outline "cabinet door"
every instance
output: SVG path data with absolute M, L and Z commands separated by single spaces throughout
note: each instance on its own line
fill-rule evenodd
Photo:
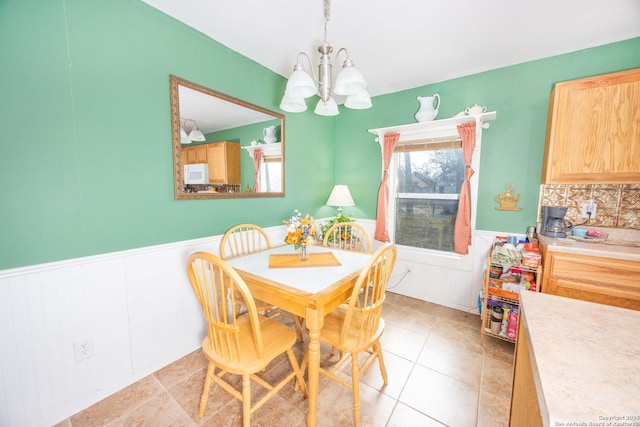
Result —
M 550 98 L 549 113 L 542 178 L 544 183 L 571 183 L 575 182 L 594 183 L 640 183 L 640 69 L 631 70 L 556 84 Z
M 183 163 L 186 164 L 207 163 L 207 145 L 201 145 L 190 147 L 182 148 L 182 153 Z
M 241 184 L 241 170 L 240 147 L 240 143 L 228 142 L 227 141 L 225 149 L 226 160 L 227 176 L 227 184 Z
M 545 256 L 545 266 L 543 277 L 542 291 L 546 293 L 615 306 L 640 310 L 640 283 L 638 279 L 640 275 L 640 262 L 562 253 L 548 252 Z
M 214 144 L 208 144 L 207 151 L 209 178 L 209 183 L 226 184 L 226 171 L 225 148 L 224 144 L 220 143 L 216 143 Z
M 226 141 L 207 145 L 207 154 L 209 169 L 209 182 L 217 184 L 240 184 L 240 144 Z

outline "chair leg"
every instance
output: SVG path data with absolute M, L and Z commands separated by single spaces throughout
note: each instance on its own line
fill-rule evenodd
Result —
M 242 395 L 243 417 L 243 427 L 250 427 L 251 401 L 251 392 L 250 388 L 251 384 L 251 378 L 250 374 L 243 374 L 242 379 Z
M 215 366 L 211 361 L 209 363 L 205 379 L 205 382 L 201 398 L 199 410 L 199 417 L 202 418 L 205 412 L 207 404 L 211 386 L 212 381 L 215 370 Z
M 351 353 L 352 377 L 353 406 L 354 427 L 360 427 L 360 413 L 359 390 L 359 372 L 358 357 L 358 353 Z
M 291 365 L 295 373 L 296 377 L 296 381 L 294 385 L 294 390 L 297 390 L 299 386 L 302 392 L 305 397 L 308 397 L 307 389 L 303 378 L 303 374 L 301 371 L 295 356 L 292 349 L 287 349 L 287 355 L 289 359 Z
M 304 342 L 304 338 L 302 322 L 301 318 L 299 316 L 293 315 L 294 320 L 296 328 L 297 338 L 298 336 L 298 341 Z
M 304 353 L 300 366 L 301 375 L 304 377 L 308 361 L 308 349 L 305 349 Z M 296 382 L 294 385 L 294 390 L 298 391 L 299 386 L 300 385 Z
M 374 350 L 376 353 L 378 358 L 380 369 L 381 374 L 385 385 L 388 384 L 386 368 L 384 363 L 383 354 L 380 342 L 378 341 L 377 340 L 374 344 Z

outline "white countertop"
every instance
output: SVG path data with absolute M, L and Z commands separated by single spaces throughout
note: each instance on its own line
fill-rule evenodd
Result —
M 536 292 L 523 292 L 521 296 L 522 318 L 530 348 L 533 371 L 541 414 L 545 426 L 576 425 L 617 425 L 640 426 L 640 341 L 638 332 L 640 328 L 640 311 L 631 310 Z M 606 417 L 623 417 L 618 419 Z
M 567 238 L 554 238 L 538 234 L 539 243 L 543 251 L 547 250 L 557 252 L 563 252 L 584 255 L 627 260 L 634 261 L 640 261 L 640 246 L 620 245 L 614 245 L 609 243 L 619 242 L 623 243 L 640 244 L 640 230 L 630 229 L 615 229 L 611 228 L 593 227 L 609 233 L 609 237 L 605 243 L 596 243 L 577 241 Z

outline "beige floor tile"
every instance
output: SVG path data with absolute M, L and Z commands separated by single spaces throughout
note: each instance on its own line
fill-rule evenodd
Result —
M 406 427 L 410 426 L 415 427 L 442 427 L 444 425 L 420 412 L 401 403 L 398 403 L 392 414 L 386 427 Z
M 390 353 L 386 352 L 383 347 L 383 353 L 384 361 L 387 373 L 388 384 L 384 384 L 378 361 L 374 361 L 360 376 L 360 382 L 366 384 L 375 389 L 395 399 L 399 397 L 413 369 L 414 363 Z M 351 381 L 351 363 L 347 363 L 340 371 L 345 380 Z M 369 355 L 364 352 L 360 354 L 359 363 L 359 367 L 363 364 Z
M 108 427 L 191 427 L 195 425 L 191 419 L 170 395 L 166 392 L 162 392 L 144 404 L 129 412 L 107 426 Z
M 483 364 L 482 383 L 479 398 L 478 424 L 486 426 L 506 426 L 508 423 L 513 373 L 512 360 L 512 356 L 496 350 L 486 350 Z
M 405 359 L 387 352 L 383 349 L 383 354 L 387 375 L 388 382 L 385 386 L 380 370 L 379 365 L 375 362 L 360 376 L 360 381 L 383 393 L 396 399 L 399 397 L 410 375 L 413 368 L 413 364 Z
M 424 367 L 416 365 L 399 401 L 413 408 L 444 424 L 454 426 L 474 426 L 476 423 L 478 403 L 478 392 L 477 388 L 458 380 Z
M 264 427 L 281 426 L 302 427 L 306 425 L 306 411 L 302 411 L 295 405 L 293 405 L 281 397 L 276 395 L 251 415 L 251 427 Z M 242 427 L 242 407 L 240 401 L 234 400 L 212 416 L 203 420 L 199 425 L 205 427 Z
M 390 384 L 384 385 L 377 361 L 361 376 L 360 388 L 362 427 L 379 426 L 506 426 L 508 421 L 514 347 L 512 343 L 487 337 L 480 346 L 480 317 L 389 292 L 383 311 L 386 327 L 381 341 Z M 212 386 L 206 412 L 202 420 L 197 415 L 208 362 L 200 349 L 191 353 L 135 384 L 60 423 L 54 427 L 101 426 L 192 426 L 233 427 L 242 425 L 241 403 L 216 385 Z M 295 391 L 292 381 L 251 417 L 251 426 L 305 426 L 309 401 L 299 391 Z M 321 375 L 319 387 L 318 421 L 321 427 L 353 426 L 352 391 Z M 260 375 L 272 383 L 285 376 L 291 370 L 287 357 L 283 355 L 272 362 Z M 321 344 L 321 366 L 327 368 L 338 362 L 338 355 L 332 355 L 330 346 Z M 266 392 L 259 386 L 252 383 L 252 399 L 254 403 Z M 301 360 L 307 344 L 300 342 L 294 346 L 297 359 Z M 348 363 L 338 374 L 350 381 L 350 366 Z M 240 389 L 240 377 L 233 376 L 232 384 Z
M 483 352 L 478 340 L 479 334 L 479 329 L 463 326 L 455 328 L 440 325 L 435 327 L 428 339 L 417 361 L 421 365 L 469 384 L 479 390 L 482 368 Z
M 318 402 L 318 425 L 321 427 L 332 427 L 353 425 L 353 395 L 350 389 L 327 378 L 323 377 L 320 382 Z M 384 426 L 390 415 L 395 404 L 395 399 L 383 394 L 363 383 L 360 383 L 360 400 L 361 426 Z
M 208 361 L 203 352 L 202 349 L 198 349 L 167 366 L 154 373 L 154 375 L 165 388 L 169 388 L 186 377 L 200 370 L 208 365 Z
M 153 376 L 149 376 L 141 380 L 115 394 L 95 404 L 70 418 L 73 427 L 89 427 L 104 426 L 139 406 L 141 404 L 155 395 L 162 391 L 162 387 Z
M 411 361 L 416 361 L 427 339 L 427 335 L 421 334 L 387 322 L 385 324 L 385 330 L 381 338 L 381 343 L 384 350 Z
M 172 387 L 168 389 L 169 393 L 185 411 L 194 422 L 202 421 L 198 414 L 200 402 L 206 374 L 206 368 L 184 379 Z M 203 419 L 207 418 L 214 414 L 234 399 L 231 395 L 222 389 L 215 383 L 211 388 L 205 413 Z

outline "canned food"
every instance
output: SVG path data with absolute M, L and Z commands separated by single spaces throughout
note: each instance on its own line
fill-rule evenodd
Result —
M 489 276 L 491 278 L 500 278 L 503 272 L 503 267 L 501 266 L 492 266 L 490 267 Z

